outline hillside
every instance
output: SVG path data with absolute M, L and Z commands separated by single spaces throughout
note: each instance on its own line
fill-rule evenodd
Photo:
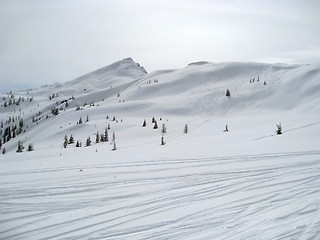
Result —
M 319 145 L 320 119 L 320 66 L 232 62 L 222 63 L 194 62 L 181 69 L 159 71 L 147 73 L 145 69 L 130 58 L 126 58 L 70 81 L 17 92 L 0 94 L 0 111 L 2 147 L 7 153 L 0 155 L 1 198 L 0 238 L 7 239 L 229 239 L 316 239 L 320 237 L 319 220 L 320 150 Z M 76 147 L 74 143 L 63 146 L 65 136 L 71 137 L 82 143 L 82 147 Z M 104 134 L 107 127 L 109 141 L 96 143 L 96 134 Z M 26 147 L 21 154 L 16 152 L 19 140 Z M 276 135 L 276 124 L 282 124 L 282 135 Z M 84 147 L 89 136 L 92 142 L 91 146 Z M 27 152 L 28 144 L 33 144 L 34 151 Z M 116 151 L 112 142 L 112 134 L 115 133 Z M 159 128 L 154 130 L 153 116 L 157 122 Z M 163 125 L 168 129 L 165 133 L 161 132 Z M 162 135 L 166 145 L 160 145 Z M 228 88 L 232 96 L 225 96 Z M 187 124 L 188 133 L 183 132 Z

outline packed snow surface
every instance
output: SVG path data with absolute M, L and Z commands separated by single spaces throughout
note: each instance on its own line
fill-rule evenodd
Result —
M 320 66 L 252 63 L 218 63 L 200 62 L 192 63 L 182 69 L 157 71 L 149 73 L 129 57 L 70 81 L 18 92 L 1 94 L 0 105 L 1 134 L 3 139 L 6 128 L 16 126 L 23 120 L 22 132 L 3 144 L 0 157 L 0 239 L 236 239 L 320 239 Z M 74 142 L 63 147 L 64 136 L 71 137 L 82 143 L 82 147 L 76 147 Z M 96 143 L 96 134 L 104 134 L 107 127 L 110 141 Z M 25 147 L 22 153 L 16 153 L 19 140 Z M 277 123 L 282 125 L 282 135 L 276 135 Z M 92 142 L 91 146 L 85 147 L 88 136 Z M 28 144 L 33 144 L 34 151 L 27 151 Z M 115 133 L 116 151 L 111 151 L 114 147 L 113 133 Z M 153 116 L 159 128 L 154 130 Z M 231 97 L 226 96 L 226 89 L 230 89 Z M 160 144 L 162 136 L 166 145 Z M 54 116 L 54 108 L 60 112 Z M 165 125 L 166 132 L 161 132 Z

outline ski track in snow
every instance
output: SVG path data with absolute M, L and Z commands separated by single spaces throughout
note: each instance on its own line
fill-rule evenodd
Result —
M 75 166 L 52 168 L 31 169 L 1 172 L 0 203 L 0 239 L 280 239 L 320 239 L 320 151 L 300 152 L 222 157 L 212 157 L 196 159 L 156 159 L 148 161 L 134 161 Z M 20 180 L 14 180 L 17 175 Z

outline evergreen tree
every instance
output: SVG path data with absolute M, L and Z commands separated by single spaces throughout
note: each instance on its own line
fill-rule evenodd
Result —
M 228 125 L 226 125 L 225 128 L 224 132 L 228 132 L 229 130 L 228 129 Z
M 267 84 L 265 80 L 263 84 L 266 85 Z
M 155 123 L 156 121 L 154 117 L 152 119 L 152 123 Z
M 89 122 L 89 116 L 87 114 L 86 122 Z
M 80 143 L 77 139 L 76 146 L 77 147 L 81 147 Z
M 59 113 L 59 109 L 55 107 L 51 109 L 52 114 L 54 115 L 58 115 Z
M 24 148 L 23 145 L 19 139 L 18 143 L 18 147 L 16 151 L 17 153 L 21 153 L 22 152 Z
M 277 135 L 281 135 L 282 133 L 282 128 L 281 123 L 280 123 L 276 125 L 277 127 L 277 132 L 276 130 Z
M 78 124 L 82 124 L 83 122 L 81 116 L 78 123 Z
M 74 138 L 72 134 L 69 139 L 69 142 L 67 143 L 72 144 L 74 143 Z
M 105 131 L 104 137 L 104 141 L 107 142 L 109 141 L 108 134 L 108 128 L 106 128 Z
M 116 143 L 114 140 L 113 145 L 112 151 L 113 151 L 117 150 Z
M 167 131 L 166 125 L 163 123 L 162 125 L 162 129 L 161 130 L 162 134 L 165 134 Z
M 65 135 L 64 140 L 63 147 L 66 148 L 68 144 L 68 140 L 67 135 Z
M 227 89 L 226 94 L 227 97 L 230 97 L 231 95 L 230 91 L 231 90 Z
M 96 136 L 96 143 L 99 143 L 100 141 L 99 133 L 97 131 Z
M 156 120 L 155 123 L 153 124 L 155 124 L 153 128 L 154 129 L 158 129 L 158 126 Z
M 86 147 L 91 146 L 91 140 L 89 136 L 86 141 L 86 146 L 88 146 Z
M 187 123 L 186 125 L 185 123 L 184 132 L 186 134 L 187 134 L 189 130 L 188 127 Z
M 145 118 L 142 126 L 145 127 L 146 127 L 146 120 Z
M 105 142 L 105 139 L 104 134 L 100 134 L 100 142 Z
M 161 145 L 165 145 L 166 144 L 164 140 L 164 136 L 162 134 L 161 141 Z
M 28 151 L 34 151 L 33 144 L 30 143 L 28 146 L 27 152 Z
M 116 138 L 115 133 L 114 131 L 112 137 L 112 142 L 115 143 Z
M 20 119 L 19 124 L 19 128 L 20 126 L 21 130 L 24 125 L 23 119 Z
M 110 124 L 108 124 L 107 129 L 110 130 L 111 129 Z
M 2 153 L 2 154 L 6 154 L 6 148 L 3 148 Z

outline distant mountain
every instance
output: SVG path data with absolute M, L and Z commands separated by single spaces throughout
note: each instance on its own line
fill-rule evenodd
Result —
M 176 116 L 214 117 L 265 111 L 277 112 L 282 111 L 319 111 L 320 101 L 320 67 L 316 65 L 298 65 L 230 62 L 231 63 L 218 63 L 200 62 L 192 63 L 182 69 L 157 71 L 148 74 L 144 68 L 130 58 L 127 58 L 84 75 L 69 82 L 59 83 L 30 90 L 1 95 L 0 104 L 0 118 L 2 122 L 1 135 L 3 140 L 6 128 L 16 126 L 22 118 L 24 123 L 19 138 L 12 139 L 5 144 L 8 151 L 16 147 L 18 139 L 34 139 L 34 142 L 47 142 L 46 146 L 54 145 L 62 140 L 52 136 L 58 134 L 60 138 L 71 131 L 80 128 L 76 124 L 80 117 L 84 118 L 88 115 L 95 120 L 95 125 L 103 125 L 102 121 L 108 113 L 115 115 L 144 118 L 155 115 Z M 226 97 L 227 89 L 231 92 L 231 97 Z M 54 114 L 53 109 L 58 109 L 59 114 Z M 62 126 L 71 126 L 66 128 Z

